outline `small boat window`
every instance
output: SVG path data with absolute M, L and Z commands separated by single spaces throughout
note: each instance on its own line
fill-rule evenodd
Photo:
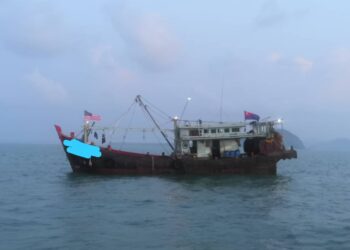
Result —
M 224 131 L 225 133 L 229 133 L 230 132 L 229 128 L 225 128 Z
M 219 129 L 218 130 L 219 133 L 223 133 L 224 131 L 225 130 L 221 128 Z
M 204 134 L 205 134 L 209 133 L 209 130 L 207 129 L 205 129 L 203 130 Z
M 239 128 L 231 128 L 231 132 L 239 132 Z
M 211 133 L 216 133 L 216 129 L 211 129 L 211 131 L 210 129 Z
M 192 129 L 189 131 L 189 135 L 192 136 L 199 136 L 199 130 L 197 129 Z

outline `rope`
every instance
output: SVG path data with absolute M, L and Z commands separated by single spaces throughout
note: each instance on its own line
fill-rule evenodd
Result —
M 110 129 L 106 127 L 100 128 L 95 128 L 94 131 L 103 129 L 103 131 L 105 130 L 110 131 L 109 136 L 109 144 L 110 146 L 114 137 L 118 132 L 115 130 L 123 130 L 117 126 L 121 125 L 120 124 L 122 119 L 123 119 L 127 116 L 132 112 L 128 123 L 127 128 L 123 129 L 125 131 L 122 137 L 122 141 L 119 147 L 120 150 L 124 147 L 128 133 L 132 130 L 131 125 L 134 119 L 135 114 L 136 110 L 135 105 L 136 107 L 137 102 L 133 101 L 126 111 L 119 116 L 112 124 L 113 128 Z M 162 122 L 162 126 L 167 125 L 172 122 L 172 118 L 166 113 L 153 104 L 149 101 L 143 98 L 147 103 L 154 113 L 155 113 L 163 119 L 165 118 L 167 121 L 163 124 Z M 156 133 L 157 129 L 153 128 L 152 127 L 151 131 L 154 135 L 156 139 L 161 146 L 165 152 L 169 153 L 169 149 L 166 148 L 163 143 L 161 143 L 159 138 Z M 150 118 L 146 113 L 144 109 L 141 109 L 145 116 L 147 117 L 146 120 L 150 121 Z M 166 137 L 171 139 L 166 132 L 166 129 L 161 129 L 163 133 L 165 133 Z M 147 129 L 143 129 L 142 131 L 143 135 L 143 140 L 145 140 L 145 134 Z
M 126 137 L 128 133 L 128 129 L 126 129 L 122 139 L 122 144 L 120 146 L 120 150 L 122 149 L 125 143 Z M 136 109 L 134 108 L 131 116 L 127 127 L 129 128 L 133 120 L 135 113 Z
M 156 130 L 152 131 L 159 144 L 160 144 L 164 151 L 168 153 L 169 155 L 171 151 L 169 151 L 169 149 L 164 147 L 164 144 L 160 142 L 160 140 L 158 136 L 157 135 L 156 131 L 158 131 L 158 129 L 154 129 Z M 151 119 L 146 112 L 146 111 L 142 109 L 142 111 L 148 121 L 149 120 L 152 124 L 152 120 Z M 167 137 L 169 136 L 165 133 Z
M 74 137 L 79 138 L 80 134 L 81 136 L 84 130 L 82 130 L 84 129 L 80 130 L 80 132 L 76 134 L 76 136 Z
M 152 107 L 159 112 L 168 119 L 172 120 L 172 117 L 165 112 L 163 111 L 159 108 L 143 97 L 141 98 L 146 102 Z
M 113 122 L 114 126 L 112 127 L 117 127 L 117 124 L 119 124 L 121 119 L 129 113 L 132 108 L 136 103 L 135 104 L 134 100 L 128 108 L 126 112 L 125 112 L 114 121 L 116 122 Z M 111 145 L 112 141 L 114 135 L 116 130 L 114 128 L 110 134 L 109 145 Z

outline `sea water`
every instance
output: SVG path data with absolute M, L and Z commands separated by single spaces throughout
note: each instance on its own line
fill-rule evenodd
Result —
M 277 176 L 246 176 L 192 177 L 181 176 L 147 177 L 95 176 L 72 173 L 62 148 L 58 145 L 0 145 L 0 249 L 179 249 L 346 249 L 350 249 L 350 154 L 345 152 L 323 152 L 299 151 L 299 159 L 280 161 Z

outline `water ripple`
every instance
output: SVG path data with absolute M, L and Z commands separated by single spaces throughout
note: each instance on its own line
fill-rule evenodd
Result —
M 185 176 L 169 177 L 117 177 L 81 175 L 72 174 L 61 148 L 57 146 L 37 146 L 13 145 L 1 148 L 0 166 L 2 171 L 0 178 L 1 206 L 0 223 L 0 240 L 4 249 L 23 249 L 27 248 L 46 249 L 214 249 L 350 249 L 350 213 L 350 187 L 349 183 L 350 171 L 350 155 L 343 153 L 300 152 L 299 160 L 280 162 L 278 176 L 189 177 Z

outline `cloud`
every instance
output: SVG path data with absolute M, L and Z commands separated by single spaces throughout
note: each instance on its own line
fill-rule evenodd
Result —
M 313 67 L 314 64 L 313 61 L 306 59 L 303 57 L 298 57 L 294 59 L 294 62 L 301 71 L 306 73 L 307 72 L 311 71 Z
M 274 52 L 272 53 L 267 57 L 267 61 L 272 63 L 276 63 L 281 61 L 282 59 L 282 55 L 280 53 Z
M 129 82 L 133 81 L 137 78 L 137 74 L 132 70 L 118 62 L 118 56 L 113 46 L 109 45 L 99 45 L 95 47 L 90 51 L 90 56 L 92 64 L 98 69 L 103 69 L 105 74 L 112 74 L 111 78 L 115 80 L 119 80 L 123 82 Z
M 91 50 L 90 57 L 92 62 L 95 66 L 99 66 L 108 69 L 114 69 L 118 66 L 117 62 L 114 49 L 111 45 L 100 45 L 95 47 Z
M 312 70 L 314 65 L 314 62 L 301 56 L 295 57 L 296 58 L 292 59 L 289 57 L 283 57 L 281 53 L 275 52 L 273 52 L 267 56 L 266 60 L 270 63 L 282 65 L 289 68 L 297 67 L 297 69 L 304 73 L 306 73 Z
M 124 9 L 119 13 L 114 13 L 113 18 L 113 24 L 116 30 L 125 43 L 129 51 L 139 63 L 148 68 L 158 69 L 162 69 L 170 66 L 177 62 L 179 58 L 181 49 L 180 43 L 176 35 L 164 18 L 157 14 L 151 13 L 143 13 L 135 15 L 135 12 L 128 9 Z
M 331 58 L 331 62 L 333 65 L 342 66 L 348 66 L 350 63 L 350 49 L 344 48 L 340 48 L 338 49 L 332 53 Z
M 8 4 L 3 3 L 0 15 L 0 31 L 2 35 L 0 42 L 2 42 L 9 48 L 16 53 L 28 56 L 50 56 L 55 55 L 65 50 L 72 41 L 72 37 L 68 31 L 66 24 L 65 26 L 64 18 L 61 13 L 48 2 L 33 1 L 29 4 L 19 4 L 8 2 Z
M 35 91 L 40 94 L 43 98 L 51 103 L 61 103 L 67 100 L 68 95 L 67 92 L 64 87 L 60 84 L 50 79 L 49 79 L 38 71 L 37 70 L 27 76 L 27 78 Z
M 254 21 L 254 25 L 260 28 L 265 28 L 279 25 L 285 23 L 290 20 L 298 20 L 306 16 L 308 10 L 304 8 L 292 9 L 288 9 L 280 7 L 285 5 L 285 3 L 280 4 L 281 0 L 266 0 L 262 5 Z
M 269 0 L 264 3 L 261 7 L 260 11 L 257 16 L 255 20 L 255 22 L 256 26 L 261 27 L 267 27 L 282 23 L 282 22 L 286 21 L 287 17 L 287 13 L 283 10 L 280 7 L 277 1 L 273 0 Z
M 323 99 L 329 100 L 333 103 L 339 103 L 344 104 L 344 103 L 348 104 L 350 100 L 349 98 L 350 86 L 350 70 L 349 72 L 350 64 L 350 49 L 345 48 L 341 48 L 331 53 L 326 70 L 327 74 L 325 77 L 328 81 L 322 89 L 323 91 Z

